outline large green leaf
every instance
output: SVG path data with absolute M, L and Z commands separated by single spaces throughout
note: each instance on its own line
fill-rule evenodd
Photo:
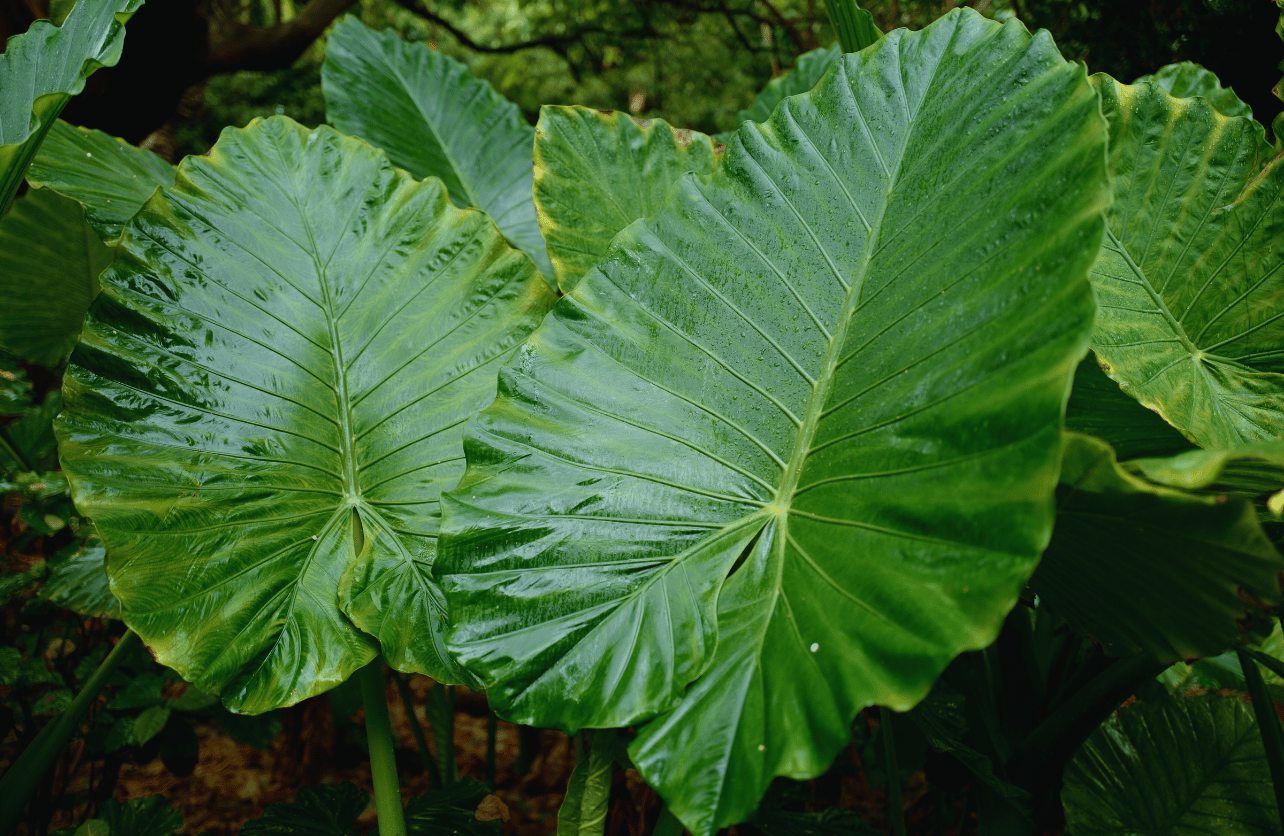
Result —
M 15 203 L 12 212 L 0 221 L 0 295 L 5 301 L 0 307 L 0 346 L 31 361 L 53 367 L 61 363 L 77 340 L 87 308 L 98 291 L 98 276 L 112 260 L 112 250 L 105 246 L 86 222 L 83 208 L 75 201 L 46 190 L 31 190 Z
M 108 571 L 125 621 L 143 637 L 158 658 L 238 711 L 257 712 L 295 702 L 341 682 L 377 652 L 357 626 L 378 638 L 391 664 L 450 680 L 461 676 L 442 655 L 440 594 L 428 577 L 439 525 L 438 494 L 462 473 L 462 423 L 494 397 L 494 364 L 532 329 L 553 298 L 529 259 L 510 248 L 485 214 L 452 208 L 438 179 L 415 183 L 371 146 L 326 128 L 310 132 L 283 117 L 224 132 L 208 158 L 188 157 L 173 188 L 155 195 L 127 227 L 64 384 L 65 409 L 58 426 L 62 458 L 79 509 L 94 520 L 109 552 Z
M 0 218 L 8 212 L 25 171 L 46 133 L 68 101 L 83 89 L 85 79 L 99 67 L 116 65 L 123 47 L 124 23 L 144 0 L 87 0 L 76 4 L 60 28 L 47 20 L 36 20 L 27 32 L 8 39 L 5 52 L 0 53 Z
M 1261 168 L 1262 128 L 1248 118 L 1222 116 L 1203 98 L 1175 99 L 1155 84 L 1122 85 L 1100 74 L 1094 77 L 1111 130 L 1110 164 L 1115 190 L 1106 245 L 1092 275 L 1099 312 L 1092 345 L 1109 375 L 1142 404 L 1153 409 L 1200 446 L 1223 449 L 1254 441 L 1284 437 L 1284 268 L 1284 161 L 1276 160 Z
M 709 175 L 722 156 L 710 138 L 698 132 L 673 128 L 662 120 L 638 120 L 626 114 L 579 107 L 544 106 L 536 128 L 534 198 L 549 252 L 562 290 L 570 290 L 586 272 L 600 261 L 614 235 L 635 220 L 653 215 L 660 209 L 670 186 L 688 171 Z
M 1136 82 L 1153 82 L 1176 98 L 1203 97 L 1221 114 L 1231 117 L 1239 116 L 1252 117 L 1252 110 L 1231 89 L 1222 87 L 1215 74 L 1196 63 L 1187 61 L 1164 66 L 1156 73 L 1139 78 Z
M 771 81 L 756 97 L 750 108 L 740 111 L 736 117 L 739 122 L 753 121 L 765 122 L 784 98 L 809 91 L 817 84 L 827 71 L 843 54 L 839 43 L 826 48 L 818 48 L 800 56 L 793 69 L 784 75 Z
M 1280 601 L 1279 577 L 1284 561 L 1263 532 L 1252 505 L 1244 499 L 1198 495 L 1149 483 L 1116 464 L 1114 451 L 1103 440 L 1067 432 L 1058 501 L 1058 514 L 1052 540 L 1030 583 L 1042 601 L 1064 619 L 1100 641 L 1112 654 L 1129 655 L 1142 649 L 1165 661 L 1216 655 L 1235 644 L 1251 617 L 1265 618 L 1264 608 Z
M 1067 767 L 1062 795 L 1068 831 L 1078 836 L 1202 836 L 1266 836 L 1279 833 L 1279 820 L 1263 745 L 1251 708 L 1236 696 L 1210 696 L 1141 702 L 1124 708 L 1094 732 Z
M 142 206 L 157 188 L 172 186 L 176 169 L 155 154 L 135 147 L 100 131 L 73 127 L 57 119 L 28 170 L 27 180 L 35 186 L 51 189 L 84 205 L 87 222 L 106 240 L 118 239 L 125 224 Z
M 367 139 L 387 152 L 392 162 L 417 177 L 441 177 L 456 205 L 478 207 L 490 215 L 510 242 L 533 258 L 542 271 L 551 278 L 553 272 L 538 225 L 532 197 L 532 156 L 534 129 L 524 121 L 517 106 L 495 91 L 489 82 L 474 77 L 464 65 L 428 47 L 403 41 L 393 29 L 378 34 L 352 17 L 341 18 L 328 38 L 322 81 L 328 121 L 344 132 Z
M 664 212 L 628 227 L 501 373 L 500 396 L 465 436 L 470 471 L 445 501 L 441 571 L 452 613 L 451 651 L 483 678 L 496 709 L 515 721 L 568 728 L 621 726 L 676 707 L 641 731 L 631 750 L 637 766 L 697 835 L 748 816 L 773 775 L 818 775 L 847 739 L 852 715 L 867 703 L 911 707 L 956 653 L 990 643 L 1050 536 L 1062 414 L 1072 372 L 1085 350 L 1092 304 L 1085 277 L 1101 238 L 1106 195 L 1104 127 L 1081 68 L 1064 63 L 1049 40 L 961 9 L 920 33 L 897 32 L 839 64 L 814 91 L 785 101 L 766 124 L 745 123 L 710 181 L 690 174 L 672 189 Z

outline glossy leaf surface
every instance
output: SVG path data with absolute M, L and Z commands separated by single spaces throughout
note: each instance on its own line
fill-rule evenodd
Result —
M 8 212 L 26 170 L 47 131 L 68 101 L 83 89 L 85 79 L 99 67 L 115 65 L 123 51 L 124 23 L 144 0 L 99 0 L 77 3 L 60 28 L 45 20 L 36 20 L 26 32 L 10 38 L 0 56 L 0 218 Z
M 1062 795 L 1068 830 L 1079 836 L 1134 834 L 1138 836 L 1265 836 L 1279 832 L 1279 820 L 1264 750 L 1251 707 L 1236 696 L 1208 696 L 1137 703 L 1123 708 L 1092 734 L 1067 767 Z
M 393 29 L 378 34 L 350 16 L 341 18 L 329 36 L 322 79 L 328 121 L 344 133 L 361 137 L 386 151 L 393 163 L 419 178 L 434 176 L 443 180 L 455 205 L 476 207 L 488 213 L 511 243 L 530 256 L 546 275 L 553 276 L 532 199 L 532 152 L 535 130 L 524 121 L 517 106 L 495 91 L 489 82 L 474 77 L 465 65 L 425 46 L 403 41 Z
M 1229 117 L 1252 117 L 1252 109 L 1229 88 L 1223 87 L 1215 74 L 1197 63 L 1186 61 L 1164 66 L 1156 73 L 1138 78 L 1138 82 L 1153 82 L 1175 98 L 1204 97 L 1220 113 Z
M 61 120 L 56 120 L 28 170 L 27 180 L 34 185 L 49 189 L 81 203 L 89 223 L 105 241 L 119 238 L 124 225 L 142 206 L 158 187 L 170 187 L 174 182 L 175 168 L 153 153 L 136 147 L 100 131 L 74 127 Z
M 1215 655 L 1234 645 L 1241 634 L 1240 620 L 1267 617 L 1262 607 L 1247 602 L 1256 600 L 1269 607 L 1280 600 L 1279 573 L 1284 570 L 1284 561 L 1263 532 L 1251 504 L 1243 499 L 1198 495 L 1149 483 L 1116 464 L 1114 451 L 1102 440 L 1067 432 L 1058 501 L 1058 514 L 1052 541 L 1030 583 L 1042 601 L 1061 617 L 1101 642 L 1114 655 L 1127 655 L 1143 650 L 1166 662 Z
M 461 424 L 494 397 L 494 366 L 534 325 L 553 299 L 528 258 L 511 249 L 484 214 L 452 208 L 439 181 L 414 182 L 365 142 L 275 118 L 225 132 L 209 158 L 188 157 L 173 188 L 156 194 L 126 229 L 64 386 L 65 408 L 59 426 L 62 459 L 79 509 L 94 520 L 110 554 L 109 573 L 126 622 L 142 636 L 159 659 L 239 711 L 257 712 L 292 703 L 337 684 L 376 654 L 374 645 L 357 627 L 377 637 L 391 664 L 449 680 L 461 676 L 441 654 L 441 595 L 428 577 L 439 525 L 438 494 L 462 473 Z
M 737 113 L 738 122 L 752 121 L 765 123 L 781 101 L 787 97 L 810 91 L 820 80 L 826 72 L 844 54 L 839 44 L 835 44 L 827 48 L 819 48 L 800 56 L 793 69 L 781 77 L 774 79 L 759 93 L 750 107 Z
M 662 120 L 639 120 L 623 113 L 598 111 L 583 107 L 544 106 L 536 129 L 534 197 L 542 229 L 561 289 L 568 292 L 588 270 L 599 262 L 616 234 L 637 219 L 654 215 L 661 207 L 671 185 L 689 171 L 708 176 L 722 157 L 709 137 L 698 132 L 673 128 Z
M 0 294 L 5 300 L 0 309 L 0 345 L 18 356 L 50 367 L 61 364 L 78 338 L 85 313 L 98 290 L 98 276 L 112 260 L 112 250 L 105 246 L 86 222 L 83 209 L 77 202 L 49 191 L 35 189 L 24 195 L 0 222 Z
M 1176 99 L 1154 84 L 1121 85 L 1104 75 L 1094 76 L 1111 129 L 1110 163 L 1115 192 L 1106 244 L 1092 275 L 1099 311 L 1092 345 L 1107 372 L 1127 393 L 1154 410 L 1201 447 L 1222 448 L 1284 436 L 1284 207 L 1284 161 L 1277 159 L 1262 168 L 1260 127 L 1250 119 L 1223 117 L 1203 98 Z
M 955 653 L 991 642 L 1050 534 L 1063 408 L 1073 370 L 1084 351 L 1092 307 L 1085 276 L 1100 240 L 1105 193 L 1104 128 L 1082 71 L 1060 59 L 1049 40 L 963 10 L 918 33 L 895 32 L 867 51 L 845 58 L 813 92 L 784 101 L 766 125 L 742 125 L 711 181 L 690 175 L 673 188 L 664 212 L 628 227 L 501 373 L 500 395 L 467 434 L 468 474 L 446 500 L 440 570 L 452 611 L 451 651 L 483 678 L 496 710 L 515 721 L 568 728 L 621 726 L 675 708 L 641 730 L 631 749 L 634 762 L 697 835 L 747 817 L 773 775 L 818 775 L 845 740 L 853 713 L 867 703 L 913 706 Z

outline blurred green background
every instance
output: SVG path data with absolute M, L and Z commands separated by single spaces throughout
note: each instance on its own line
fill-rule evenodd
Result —
M 319 75 L 326 37 L 309 34 L 291 49 L 236 49 L 265 32 L 278 32 L 319 10 L 328 22 L 345 7 L 375 29 L 389 28 L 463 61 L 535 119 L 541 103 L 578 104 L 662 117 L 674 124 L 711 133 L 733 128 L 736 115 L 772 77 L 788 70 L 802 53 L 834 41 L 822 0 L 356 0 L 150 0 L 131 22 L 122 66 L 97 74 L 85 94 L 74 101 L 64 118 L 142 142 L 172 160 L 209 149 L 224 126 L 242 126 L 255 117 L 282 112 L 309 126 L 325 118 Z M 1279 79 L 1284 43 L 1274 31 L 1281 11 L 1274 0 L 944 0 L 868 0 L 864 3 L 885 32 L 902 25 L 918 29 L 960 4 L 1000 20 L 1016 15 L 1030 30 L 1049 29 L 1065 56 L 1128 82 L 1173 61 L 1192 60 L 1208 66 L 1254 108 L 1256 117 L 1268 126 L 1282 104 L 1270 91 Z M 0 0 L 0 37 L 24 29 L 23 10 L 42 3 L 56 17 L 71 0 Z

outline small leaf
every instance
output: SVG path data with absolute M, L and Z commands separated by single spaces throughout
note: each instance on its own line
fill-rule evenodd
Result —
M 170 709 L 162 706 L 154 706 L 143 711 L 135 718 L 131 731 L 131 742 L 135 745 L 144 745 L 162 731 L 170 717 Z
M 269 804 L 260 818 L 246 822 L 240 832 L 242 836 L 357 836 L 356 823 L 358 817 L 369 804 L 369 795 L 351 783 L 343 783 L 335 786 L 313 786 L 301 788 L 294 802 Z
M 517 106 L 495 91 L 489 82 L 476 78 L 463 64 L 423 44 L 407 43 L 392 29 L 377 34 L 351 15 L 340 19 L 328 37 L 322 78 L 327 120 L 342 132 L 363 138 L 386 151 L 393 163 L 419 178 L 434 176 L 442 179 L 453 202 L 460 207 L 474 206 L 486 212 L 512 244 L 530 256 L 546 277 L 553 274 L 541 235 L 532 198 L 532 150 L 535 131 L 523 119 Z
M 26 178 L 32 185 L 54 191 L 83 205 L 87 222 L 105 240 L 118 239 L 125 224 L 143 205 L 157 188 L 173 186 L 176 169 L 152 152 L 138 148 L 100 131 L 74 127 L 57 119 L 32 163 Z
M 1173 834 L 1216 833 L 1220 836 L 1265 836 L 1279 833 L 1279 820 L 1265 754 L 1251 708 L 1238 697 L 1208 696 L 1136 703 L 1123 708 L 1094 732 L 1067 767 L 1062 795 L 1068 831 L 1078 836 L 1169 836 Z
M 619 112 L 594 110 L 583 107 L 543 106 L 537 126 L 534 153 L 534 198 L 541 226 L 561 289 L 569 292 L 584 273 L 600 261 L 614 235 L 636 220 L 659 212 L 670 186 L 690 170 L 701 175 L 710 175 L 722 156 L 708 136 L 694 131 L 675 129 L 660 119 L 641 120 Z
M 82 207 L 77 202 L 47 190 L 31 190 L 14 204 L 13 211 L 0 222 L 0 296 L 6 301 L 0 308 L 0 347 L 33 362 L 52 367 L 60 364 L 78 339 L 86 310 L 98 291 L 98 276 L 113 259 L 113 251 L 104 245 L 85 221 Z
M 1102 642 L 1113 655 L 1129 655 L 1141 649 L 1166 662 L 1218 654 L 1239 641 L 1245 619 L 1268 617 L 1262 609 L 1280 601 L 1279 573 L 1284 569 L 1284 560 L 1265 535 L 1250 503 L 1243 499 L 1199 495 L 1150 483 L 1118 465 L 1109 444 L 1088 436 L 1066 432 L 1056 524 L 1050 544 L 1029 584 L 1043 602 L 1073 625 Z

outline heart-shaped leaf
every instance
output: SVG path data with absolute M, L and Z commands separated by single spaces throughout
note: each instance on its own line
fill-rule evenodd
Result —
M 1094 76 L 1110 126 L 1110 160 L 1115 196 L 1109 215 L 1109 234 L 1092 278 L 1099 311 L 1092 344 L 1107 373 L 1129 394 L 1155 411 L 1201 447 L 1226 448 L 1284 436 L 1284 262 L 1284 159 L 1275 159 L 1262 168 L 1262 128 L 1247 117 L 1225 117 L 1203 98 L 1175 99 L 1153 82 L 1127 86 L 1102 75 Z
M 322 80 L 328 121 L 345 133 L 366 139 L 387 152 L 392 162 L 418 178 L 434 176 L 443 180 L 455 205 L 476 207 L 488 213 L 513 245 L 530 255 L 547 276 L 553 274 L 532 202 L 532 152 L 535 130 L 524 121 L 517 106 L 495 91 L 489 82 L 474 77 L 466 66 L 422 44 L 405 43 L 393 29 L 378 34 L 352 17 L 343 17 L 328 37 Z
M 534 199 L 560 287 L 567 292 L 601 259 L 616 234 L 637 219 L 655 214 L 661 207 L 670 186 L 689 170 L 708 176 L 722 157 L 709 137 L 698 132 L 673 128 L 662 120 L 638 120 L 626 114 L 585 108 L 544 106 L 536 129 Z
M 124 21 L 143 4 L 143 0 L 100 0 L 77 3 L 59 28 L 47 20 L 36 20 L 26 32 L 8 39 L 4 53 L 0 53 L 0 218 L 7 214 L 26 170 L 46 133 L 69 100 L 83 89 L 86 78 L 100 67 L 115 65 L 120 58 L 124 39 Z
M 748 816 L 773 775 L 818 775 L 847 739 L 854 712 L 871 702 L 910 708 L 956 654 L 991 642 L 1051 534 L 1063 407 L 1075 366 L 1085 351 L 1093 304 L 1085 276 L 1099 246 L 1106 192 L 1104 126 L 1082 68 L 1065 63 L 1047 38 L 961 10 L 919 33 L 895 32 L 864 52 L 843 58 L 813 92 L 785 100 L 767 123 L 742 125 L 710 181 L 689 175 L 672 189 L 664 212 L 628 227 L 501 373 L 500 397 L 468 430 L 469 473 L 445 500 L 441 571 L 454 623 L 450 648 L 483 679 L 496 710 L 515 721 L 572 728 L 623 726 L 674 708 L 642 730 L 630 749 L 637 766 L 691 831 L 701 835 Z
M 62 458 L 79 509 L 94 520 L 108 550 L 111 582 L 125 619 L 160 660 L 241 712 L 257 712 L 292 703 L 336 685 L 376 654 L 375 646 L 357 627 L 375 636 L 392 664 L 456 682 L 462 676 L 442 654 L 440 594 L 428 576 L 437 541 L 439 492 L 454 485 L 462 469 L 462 423 L 494 397 L 494 365 L 531 330 L 554 299 L 528 258 L 510 248 L 485 214 L 452 208 L 438 179 L 416 183 L 371 146 L 326 128 L 311 132 L 282 117 L 225 132 L 209 158 L 187 158 L 173 187 L 155 195 L 127 227 L 64 384 L 65 409 L 58 426 Z

